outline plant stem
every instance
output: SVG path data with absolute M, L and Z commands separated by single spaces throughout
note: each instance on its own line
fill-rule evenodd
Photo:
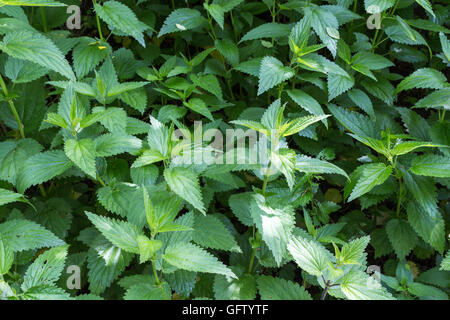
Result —
M 41 195 L 45 198 L 47 197 L 47 194 L 45 189 L 43 185 L 44 184 L 39 184 L 39 187 Z
M 268 180 L 269 176 L 267 175 L 265 175 L 265 177 L 262 188 L 262 194 L 265 195 L 266 187 L 267 189 Z
M 217 37 L 215 33 L 214 27 L 212 21 L 212 19 L 208 11 L 207 13 L 208 21 L 210 26 L 211 32 L 212 30 L 213 41 L 215 41 Z
M 248 273 L 252 273 L 253 266 L 256 250 L 256 248 L 252 248 L 252 250 L 250 260 L 248 271 Z
M 49 32 L 48 31 L 47 21 L 44 9 L 42 8 L 44 7 L 39 7 L 42 20 L 43 28 L 45 33 Z
M 155 279 L 155 283 L 159 286 L 161 284 L 159 278 L 157 274 L 156 267 L 154 261 L 152 261 L 153 272 L 154 274 Z
M 401 175 L 398 179 L 399 183 L 399 189 L 397 205 L 396 212 L 397 217 L 399 217 L 400 213 L 400 212 L 402 197 L 403 189 L 402 178 Z
M 355 14 L 356 12 L 358 0 L 354 0 L 353 11 Z
M 97 173 L 96 177 L 98 182 L 104 187 L 106 187 L 106 184 L 105 183 L 99 175 Z
M 327 281 L 325 285 L 325 287 L 324 291 L 323 291 L 321 296 L 321 300 L 325 300 L 325 298 L 328 292 L 328 290 L 330 286 L 330 281 Z
M 100 21 L 97 13 L 95 10 L 95 8 L 96 0 L 92 0 L 94 5 L 94 9 L 96 17 L 96 21 L 99 34 L 100 39 L 103 41 L 104 41 L 103 35 L 101 29 Z
M 21 138 L 25 138 L 24 129 L 24 128 L 18 113 L 13 102 L 11 98 L 9 98 L 9 94 L 5 83 L 0 73 L 0 85 L 2 88 L 5 98 L 8 102 L 10 106 L 11 111 L 18 125 Z

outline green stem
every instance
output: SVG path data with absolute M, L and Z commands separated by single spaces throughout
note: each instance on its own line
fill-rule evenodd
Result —
M 237 37 L 235 24 L 234 19 L 232 12 L 231 10 L 230 12 L 230 16 L 233 29 L 234 37 L 234 38 L 237 43 Z
M 397 0 L 392 10 L 390 11 L 389 16 L 392 16 L 395 12 L 399 3 L 399 0 Z
M 42 8 L 44 7 L 38 7 L 40 8 L 40 12 L 42 20 L 43 28 L 45 33 L 49 32 L 48 31 L 47 21 L 44 9 Z
M 266 173 L 265 173 L 262 189 L 262 193 L 264 197 L 265 195 L 266 189 L 268 184 L 269 176 L 268 172 L 269 172 L 271 165 L 271 163 L 269 162 Z
M 106 184 L 105 183 L 99 175 L 97 173 L 96 177 L 98 182 L 104 187 L 106 187 Z
M 356 12 L 358 0 L 354 0 L 353 11 L 355 14 Z
M 97 13 L 94 8 L 95 13 L 96 17 L 96 21 L 99 34 L 100 39 L 103 41 L 104 41 L 103 35 L 101 29 L 100 21 Z M 95 8 L 96 0 L 92 0 L 94 5 Z
M 210 28 L 212 32 L 212 37 L 214 42 L 217 38 L 214 28 L 213 24 L 212 19 L 208 11 L 207 12 L 207 16 Z
M 41 195 L 45 198 L 47 197 L 47 193 L 43 185 L 44 184 L 39 184 L 39 187 Z
M 253 248 L 251 254 L 250 261 L 249 265 L 248 272 L 249 273 L 251 274 L 252 272 L 253 266 L 256 250 L 256 248 Z
M 379 29 L 376 29 L 375 34 L 372 41 L 372 47 L 371 51 L 373 52 L 375 48 L 375 45 L 379 31 Z
M 444 109 L 440 117 L 440 122 L 444 122 L 445 118 L 445 114 L 446 110 Z
M 22 123 L 16 108 L 11 98 L 9 98 L 9 94 L 5 83 L 0 73 L 0 85 L 3 91 L 5 98 L 8 102 L 10 106 L 11 111 L 18 125 L 21 138 L 25 138 L 24 127 Z
M 402 178 L 400 177 L 398 178 L 399 184 L 399 189 L 397 205 L 396 212 L 397 217 L 399 217 L 400 213 L 402 197 L 403 189 Z
M 155 283 L 159 286 L 161 283 L 157 274 L 156 265 L 155 267 L 155 263 L 153 260 L 152 263 L 153 271 L 155 279 Z
M 326 285 L 324 290 L 321 296 L 321 300 L 325 300 L 325 298 L 328 292 L 328 290 L 330 286 L 330 281 L 327 281 L 325 285 Z

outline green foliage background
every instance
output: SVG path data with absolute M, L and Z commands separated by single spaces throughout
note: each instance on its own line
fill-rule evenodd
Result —
M 0 0 L 0 299 L 448 299 L 450 284 L 449 222 L 450 150 L 450 124 L 446 112 L 450 107 L 450 88 L 447 77 L 450 64 L 449 18 L 450 8 L 447 1 L 412 0 L 246 1 L 241 0 L 181 1 L 114 0 L 104 1 Z M 182 129 L 194 138 L 194 121 L 202 121 L 202 131 L 252 128 L 270 140 L 265 164 L 187 164 L 180 160 L 190 149 L 203 155 L 211 152 L 207 142 L 194 145 L 171 141 L 173 130 Z M 66 25 L 68 5 L 78 5 L 81 10 L 81 29 L 68 30 Z M 80 267 L 79 289 L 67 284 L 76 284 L 70 266 Z M 256 151 L 247 145 L 243 146 L 249 155 Z

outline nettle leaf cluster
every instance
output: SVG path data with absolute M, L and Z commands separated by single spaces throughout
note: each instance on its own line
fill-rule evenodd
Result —
M 290 0 L 82 1 L 80 28 L 68 29 L 66 6 L 81 4 L 71 0 L 2 0 L 0 6 L 0 299 L 269 299 L 300 300 L 323 299 L 448 299 L 450 284 L 449 217 L 450 203 L 450 123 L 446 112 L 450 107 L 448 68 L 450 64 L 450 6 L 444 0 L 348 0 L 310 1 Z M 254 132 L 259 142 L 230 139 L 239 147 L 229 150 L 212 143 L 210 132 Z M 249 161 L 257 153 L 257 162 Z

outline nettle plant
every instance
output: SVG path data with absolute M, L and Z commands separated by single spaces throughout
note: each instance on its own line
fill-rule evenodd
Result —
M 450 108 L 450 88 L 446 74 L 450 65 L 449 6 L 445 1 L 409 0 L 340 0 L 318 1 L 281 0 L 145 1 L 0 0 L 0 299 L 271 299 L 300 300 L 323 299 L 447 299 L 449 294 L 450 124 L 445 111 Z M 80 5 L 81 16 L 66 10 L 69 5 Z

